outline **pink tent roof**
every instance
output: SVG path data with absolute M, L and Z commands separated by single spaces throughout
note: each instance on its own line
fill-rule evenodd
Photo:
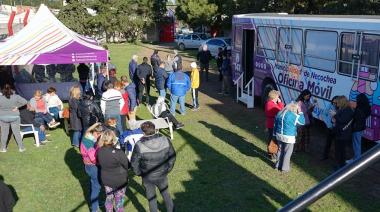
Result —
M 97 45 L 96 41 L 92 39 L 78 34 L 70 30 L 55 17 L 46 6 L 42 4 L 34 17 L 27 26 L 26 26 L 15 35 L 7 39 L 2 43 L 0 43 L 0 65 L 16 65 L 39 64 L 61 64 L 80 63 L 103 62 L 108 62 L 108 51 Z

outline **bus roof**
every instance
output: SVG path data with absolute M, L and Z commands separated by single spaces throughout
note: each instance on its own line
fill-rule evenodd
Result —
M 313 19 L 317 18 L 328 19 L 342 19 L 339 21 L 344 21 L 344 19 L 347 19 L 347 21 L 351 21 L 353 19 L 361 19 L 378 20 L 380 23 L 380 16 L 378 15 L 318 15 L 300 14 L 296 14 L 276 13 L 253 13 L 249 14 L 243 14 L 235 15 L 236 18 L 271 18 L 292 19 Z
M 325 29 L 327 30 L 332 29 L 351 30 L 357 31 L 357 30 L 370 32 L 370 31 L 378 33 L 380 32 L 380 16 L 371 16 L 349 15 L 298 15 L 291 14 L 291 15 L 280 13 L 282 14 L 266 13 L 258 13 L 254 14 L 248 14 L 234 15 L 233 19 L 232 21 L 234 25 L 240 24 L 247 25 L 267 25 L 288 26 L 306 28 Z

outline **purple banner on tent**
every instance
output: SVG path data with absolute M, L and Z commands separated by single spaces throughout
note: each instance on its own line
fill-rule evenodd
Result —
M 103 62 L 107 62 L 108 60 L 107 54 L 107 50 L 97 50 L 85 45 L 75 42 L 70 44 L 53 52 L 49 53 L 44 53 L 40 55 L 33 61 L 29 62 L 32 64 L 65 64 L 82 63 Z

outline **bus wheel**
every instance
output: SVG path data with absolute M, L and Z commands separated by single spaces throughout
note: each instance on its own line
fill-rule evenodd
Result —
M 272 90 L 276 90 L 276 88 L 274 84 L 272 83 L 268 83 L 264 85 L 262 90 L 261 103 L 263 108 L 265 108 L 265 105 L 268 98 L 269 92 Z

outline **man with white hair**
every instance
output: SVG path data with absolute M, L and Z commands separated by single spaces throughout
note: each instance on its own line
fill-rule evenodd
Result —
M 209 79 L 208 77 L 209 69 L 209 63 L 212 57 L 212 56 L 206 44 L 205 43 L 202 47 L 202 50 L 198 52 L 197 57 L 197 61 L 198 61 L 200 66 L 200 70 L 202 74 L 202 79 L 204 74 L 204 70 L 206 73 L 206 81 L 210 80 Z
M 138 57 L 137 55 L 133 55 L 131 60 L 129 64 L 129 77 L 131 81 L 132 82 L 136 84 L 134 85 L 137 85 L 137 81 L 136 72 L 138 64 L 137 61 L 138 61 Z

